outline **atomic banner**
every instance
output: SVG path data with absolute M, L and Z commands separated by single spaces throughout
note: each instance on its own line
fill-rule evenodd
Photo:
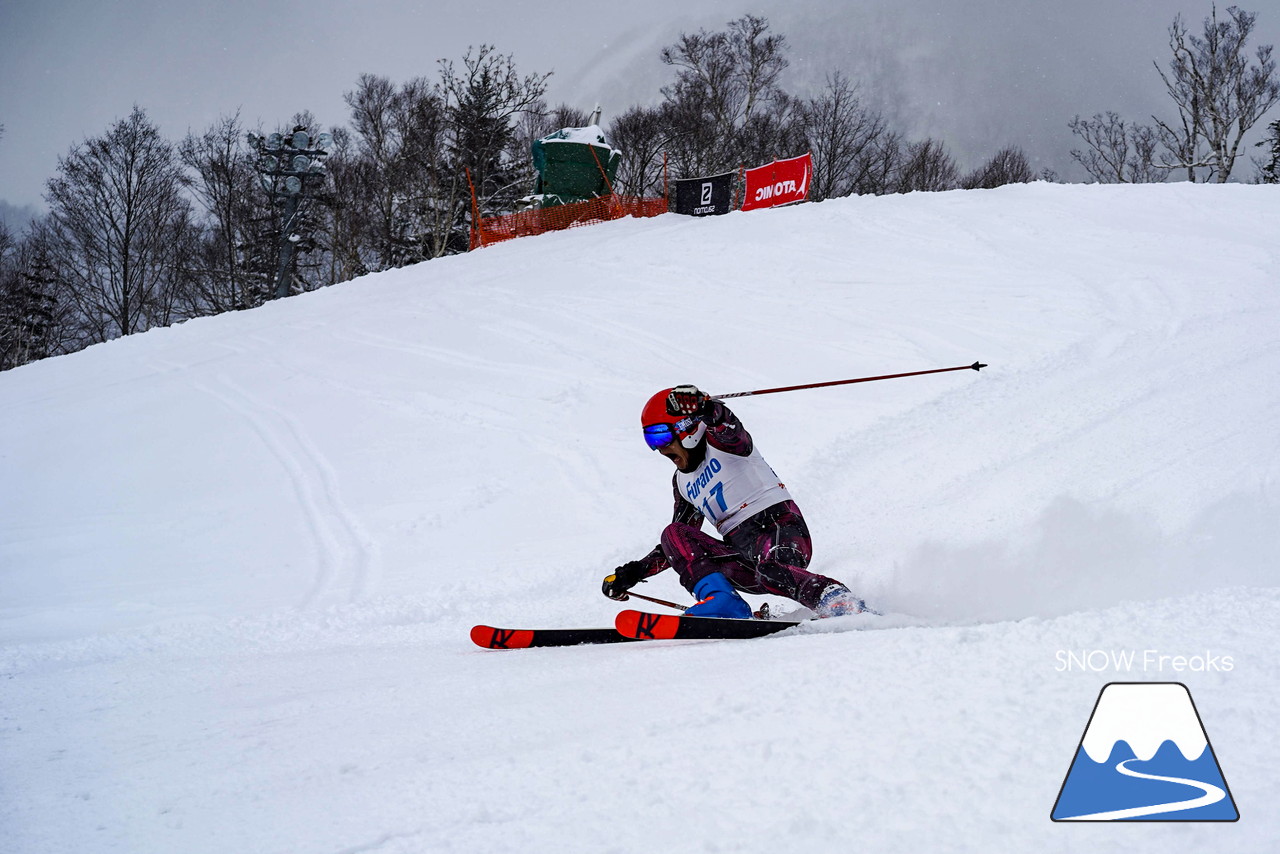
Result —
M 742 211 L 777 206 L 807 199 L 812 171 L 812 160 L 810 152 L 800 157 L 777 161 L 745 171 L 745 193 Z

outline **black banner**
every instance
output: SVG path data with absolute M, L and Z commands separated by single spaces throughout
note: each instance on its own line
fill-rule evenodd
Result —
M 680 179 L 675 181 L 675 213 L 696 216 L 718 215 L 727 213 L 731 210 L 733 181 L 736 173 L 731 172 L 720 175 L 702 178 Z

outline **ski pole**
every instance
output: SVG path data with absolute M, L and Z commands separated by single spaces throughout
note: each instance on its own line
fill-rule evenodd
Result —
M 689 606 L 681 605 L 663 600 L 636 593 L 628 590 L 626 596 L 638 598 L 656 604 L 665 606 L 683 611 L 687 610 Z
M 710 395 L 714 399 L 720 400 L 734 398 L 832 386 L 867 382 L 963 370 L 980 370 L 988 365 L 978 362 L 968 365 L 887 375 L 865 377 L 816 383 L 715 395 Z

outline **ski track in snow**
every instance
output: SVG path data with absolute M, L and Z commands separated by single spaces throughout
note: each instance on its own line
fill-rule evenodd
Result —
M 533 365 L 525 364 L 519 365 L 443 346 L 436 346 L 407 340 L 356 328 L 349 328 L 342 331 L 331 332 L 334 338 L 385 350 L 394 354 L 410 355 L 454 368 L 476 369 L 496 374 L 508 376 L 518 370 L 523 376 L 554 380 L 563 380 L 563 373 Z
M 316 567 L 315 578 L 298 600 L 298 607 L 305 609 L 332 603 L 352 603 L 364 597 L 374 584 L 375 562 L 369 536 L 342 501 L 336 473 L 318 447 L 310 440 L 298 421 L 283 410 L 248 392 L 226 373 L 218 373 L 212 384 L 194 379 L 191 386 L 216 399 L 243 419 L 286 474 L 307 530 Z M 238 354 L 256 359 L 257 354 L 240 347 L 234 347 Z

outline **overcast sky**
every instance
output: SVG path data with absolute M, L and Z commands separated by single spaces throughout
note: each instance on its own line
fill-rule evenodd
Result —
M 348 123 L 342 96 L 363 72 L 383 74 L 398 82 L 414 76 L 434 77 L 437 58 L 459 59 L 469 45 L 489 43 L 514 56 L 522 72 L 553 71 L 549 98 L 589 110 L 598 101 L 605 107 L 605 120 L 633 103 L 656 101 L 670 74 L 656 54 L 683 30 L 718 27 L 747 11 L 766 15 L 792 46 L 787 89 L 801 95 L 837 68 L 862 83 L 865 97 L 881 103 L 908 135 L 941 137 L 967 170 L 1007 143 L 1021 145 L 1036 164 L 1078 179 L 1068 153 L 1074 143 L 1065 125 L 1072 116 L 1112 109 L 1138 121 L 1169 110 L 1153 61 L 1167 62 L 1167 27 L 1180 11 L 1198 28 L 1211 4 L 1182 0 L 803 0 L 746 4 L 737 0 L 649 0 L 645 3 L 591 4 L 553 0 L 476 3 L 314 0 L 210 0 L 200 5 L 180 0 L 0 0 L 0 201 L 43 208 L 43 185 L 72 145 L 103 132 L 137 103 L 174 141 L 238 109 L 247 126 L 273 127 L 306 108 L 328 126 Z M 1254 44 L 1280 42 L 1280 0 L 1243 0 L 1242 7 L 1260 13 Z M 1237 166 L 1239 178 L 1254 174 L 1248 160 Z

